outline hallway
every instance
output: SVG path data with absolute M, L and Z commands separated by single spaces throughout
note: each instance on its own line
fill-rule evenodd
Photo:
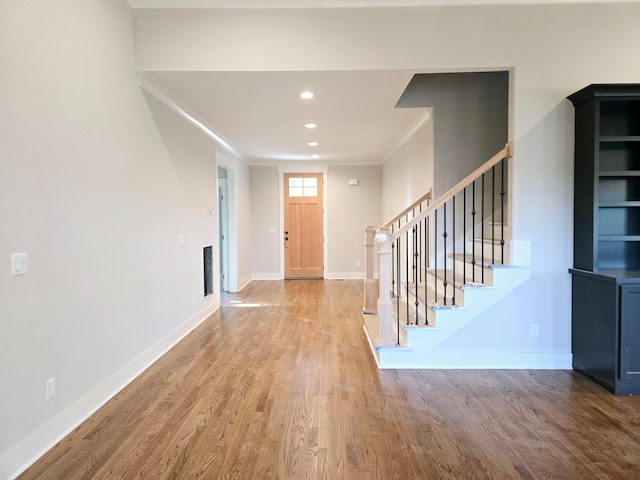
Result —
M 579 375 L 566 371 L 523 371 L 515 370 L 439 371 L 377 370 L 361 327 L 362 281 L 321 281 L 254 281 L 240 293 L 224 295 L 220 309 L 27 471 L 20 479 L 196 479 L 388 479 L 637 478 L 640 470 L 640 398 L 614 396 Z

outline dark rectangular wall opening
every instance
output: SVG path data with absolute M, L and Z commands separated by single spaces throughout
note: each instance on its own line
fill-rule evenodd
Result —
M 213 294 L 213 253 L 212 246 L 208 246 L 203 248 L 204 280 L 204 296 L 208 295 Z

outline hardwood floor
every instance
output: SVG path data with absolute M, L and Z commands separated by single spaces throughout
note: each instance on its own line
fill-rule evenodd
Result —
M 572 371 L 529 371 L 507 370 L 475 371 L 378 371 L 361 328 L 362 281 L 252 281 L 241 293 L 223 297 L 223 307 L 22 475 L 20 479 L 341 479 L 640 479 L 640 397 L 616 397 Z

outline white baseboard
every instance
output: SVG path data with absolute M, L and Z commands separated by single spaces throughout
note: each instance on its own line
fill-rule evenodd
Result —
M 268 281 L 277 280 L 281 280 L 283 279 L 278 271 L 274 273 L 269 273 L 253 274 L 252 277 L 253 280 L 270 280 Z
M 365 272 L 330 272 L 324 274 L 324 279 L 330 280 L 347 279 L 359 279 L 365 280 Z M 274 273 L 261 273 L 252 275 L 252 280 L 282 280 L 284 279 L 279 272 Z M 375 277 L 377 280 L 377 273 Z
M 365 272 L 329 272 L 324 274 L 324 278 L 328 280 L 332 280 L 343 279 L 343 280 L 350 279 L 360 279 L 365 280 Z
M 391 347 L 383 347 L 378 350 L 380 356 L 379 363 L 381 369 L 514 369 L 536 369 L 557 370 L 572 369 L 572 353 L 511 352 L 494 352 L 432 353 L 416 355 L 409 349 L 399 349 Z
M 251 282 L 252 278 L 251 274 L 249 274 L 238 282 L 238 292 L 242 290 L 245 287 Z
M 0 478 L 4 480 L 10 480 L 14 479 L 100 408 L 199 325 L 208 317 L 219 308 L 219 303 L 212 302 L 193 315 L 177 328 L 96 386 L 85 395 L 72 404 L 63 411 L 6 452 L 0 458 Z

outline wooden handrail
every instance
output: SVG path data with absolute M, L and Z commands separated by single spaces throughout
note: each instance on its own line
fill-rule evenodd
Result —
M 391 226 L 393 224 L 405 215 L 422 203 L 427 199 L 432 200 L 432 190 L 430 187 L 429 191 L 413 203 L 400 213 L 388 221 L 381 225 L 380 229 Z
M 437 200 L 433 202 L 424 210 L 400 228 L 391 234 L 388 240 L 392 241 L 396 239 L 401 235 L 412 228 L 431 213 L 459 193 L 473 181 L 491 169 L 495 165 L 505 158 L 509 158 L 513 156 L 512 143 L 507 143 L 504 148 L 497 153 L 483 164 L 441 196 Z

